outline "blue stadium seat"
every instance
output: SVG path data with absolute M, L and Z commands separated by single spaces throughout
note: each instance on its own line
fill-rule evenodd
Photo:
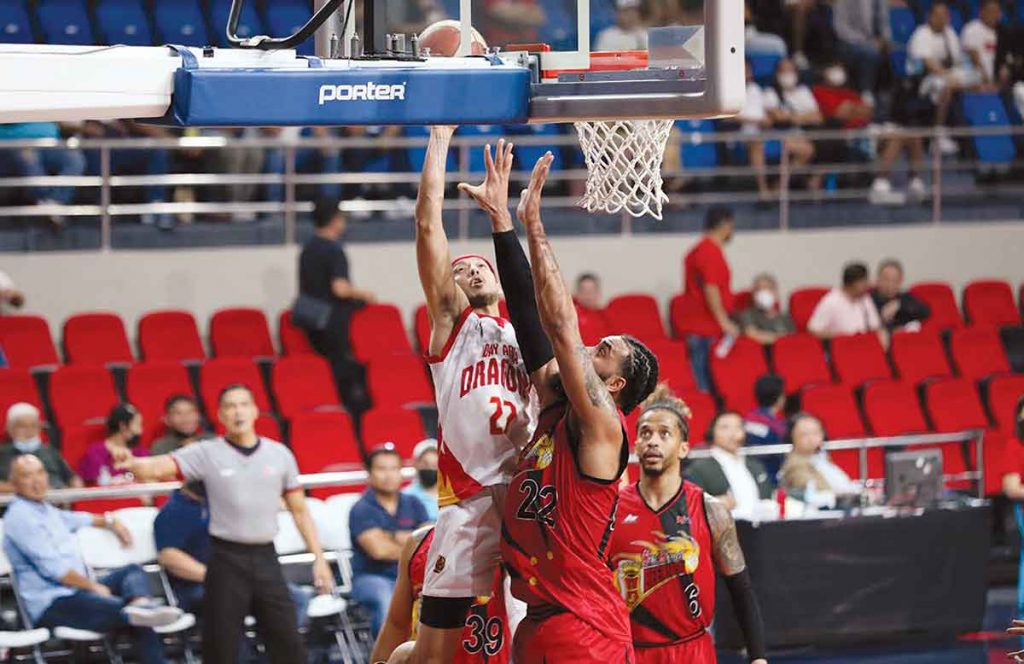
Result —
M 410 172 L 418 172 L 422 171 L 425 158 L 426 147 L 409 147 L 407 150 L 407 157 L 409 164 Z M 424 126 L 408 126 L 403 129 L 404 136 L 412 138 L 425 138 L 429 137 L 429 128 Z M 456 156 L 456 151 L 453 149 L 448 152 L 446 169 L 451 173 L 457 171 L 458 167 Z
M 210 4 L 210 21 L 211 29 L 218 45 L 225 47 L 229 46 L 226 36 L 226 28 L 232 0 L 213 0 Z M 245 39 L 265 32 L 254 3 L 250 1 L 244 4 L 242 10 L 236 35 Z
M 953 5 L 949 6 L 950 25 L 958 35 L 963 28 L 964 22 L 963 14 L 959 8 Z
M 140 0 L 98 0 L 95 8 L 98 32 L 101 40 L 104 44 L 122 44 L 136 46 L 147 46 L 153 44 L 152 32 L 147 15 Z
M 902 6 L 895 6 L 890 8 L 889 20 L 893 41 L 899 44 L 907 44 L 917 24 L 916 19 L 912 11 L 908 7 Z
M 189 46 L 206 46 L 212 43 L 198 0 L 155 0 L 154 12 L 157 32 L 161 41 L 170 44 L 179 44 Z
M 36 7 L 39 26 L 45 41 L 52 44 L 90 45 L 95 43 L 93 32 L 88 13 L 85 0 L 38 0 Z
M 550 170 L 559 170 L 565 167 L 562 147 L 555 145 L 521 145 L 517 143 L 515 148 L 516 168 L 522 171 L 532 171 L 537 160 L 546 152 L 550 150 L 554 157 Z M 562 134 L 562 130 L 559 124 L 528 124 L 506 127 L 514 143 L 517 136 L 531 137 L 546 136 L 557 136 Z
M 962 97 L 962 109 L 966 122 L 973 127 L 1009 127 L 1010 125 L 1003 102 L 997 94 L 987 93 L 964 93 Z M 973 136 L 973 145 L 979 161 L 986 164 L 1009 164 L 1015 159 L 1015 148 L 1011 135 Z
M 307 22 L 312 15 L 312 10 L 308 0 L 274 0 L 266 5 L 266 26 L 273 37 L 283 37 L 295 33 Z M 310 37 L 307 41 L 299 45 L 296 50 L 303 55 L 314 55 L 314 38 Z
M 904 49 L 895 49 L 890 52 L 890 63 L 893 74 L 896 78 L 905 78 L 909 72 L 907 71 L 908 63 L 908 52 Z
M 774 77 L 776 67 L 782 58 L 777 54 L 749 54 L 748 58 L 755 81 L 762 85 L 770 85 Z
M 682 135 L 681 146 L 681 158 L 684 169 L 705 169 L 718 167 L 719 163 L 718 143 L 703 141 L 703 135 L 715 133 L 715 125 L 713 121 L 704 119 L 678 120 L 675 125 Z
M 32 29 L 29 14 L 23 0 L 8 0 L 0 4 L 0 43 L 17 43 L 22 44 L 33 43 L 35 40 Z

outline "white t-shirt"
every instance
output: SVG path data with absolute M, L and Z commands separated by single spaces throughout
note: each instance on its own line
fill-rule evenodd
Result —
M 737 119 L 746 124 L 756 125 L 763 121 L 766 115 L 765 102 L 765 94 L 760 85 L 753 81 L 749 81 L 746 87 L 746 96 L 744 105 L 737 116 Z
M 736 504 L 733 513 L 749 517 L 753 515 L 760 498 L 757 482 L 745 463 L 744 457 L 740 455 L 734 455 L 714 445 L 709 452 L 722 468 Z
M 595 40 L 594 51 L 614 51 L 647 50 L 648 46 L 647 31 L 642 28 L 626 32 L 615 24 L 599 32 Z
M 780 100 L 775 88 L 766 88 L 764 92 L 764 107 L 768 110 L 775 110 L 784 105 L 787 109 L 796 114 L 819 112 L 820 108 L 810 89 L 804 85 L 799 85 L 791 90 L 783 90 L 783 101 Z
M 961 63 L 963 56 L 959 41 L 955 32 L 952 28 L 947 26 L 943 34 L 936 33 L 926 24 L 922 24 L 913 33 L 908 45 L 908 52 L 910 57 L 921 60 L 931 59 L 948 64 L 950 60 L 954 66 Z
M 856 300 L 852 300 L 839 288 L 834 288 L 820 300 L 813 312 L 807 326 L 808 330 L 815 334 L 825 334 L 831 336 L 837 336 L 857 334 L 878 330 L 881 326 L 879 315 L 870 295 L 865 295 Z
M 997 43 L 997 32 L 978 19 L 974 19 L 965 25 L 961 33 L 961 44 L 964 51 L 978 51 L 983 69 L 989 81 L 995 80 L 994 72 Z

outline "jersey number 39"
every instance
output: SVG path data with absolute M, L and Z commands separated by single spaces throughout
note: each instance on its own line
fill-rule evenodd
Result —
M 504 639 L 504 627 L 500 617 L 492 617 L 488 619 L 480 615 L 474 613 L 467 616 L 466 625 L 470 630 L 470 635 L 463 640 L 463 648 L 467 653 L 474 654 L 482 652 L 488 656 L 494 656 L 501 651 Z

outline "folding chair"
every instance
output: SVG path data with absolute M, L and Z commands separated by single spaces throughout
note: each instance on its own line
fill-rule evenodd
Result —
M 30 628 L 14 631 L 0 631 L 0 649 L 21 650 L 30 650 L 32 660 L 38 664 L 44 664 L 41 646 L 51 639 L 50 631 L 45 628 Z M 11 564 L 0 546 L 0 581 L 6 579 L 13 583 L 13 578 Z M 19 617 L 23 625 L 31 625 L 21 609 L 20 600 L 16 599 Z M 3 523 L 0 519 L 0 542 L 2 540 Z M 15 661 L 21 659 L 18 655 L 13 654 L 9 657 Z

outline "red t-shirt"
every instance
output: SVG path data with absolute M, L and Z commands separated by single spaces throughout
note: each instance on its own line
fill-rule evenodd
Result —
M 710 284 L 718 287 L 722 303 L 728 313 L 733 308 L 733 295 L 730 288 L 731 272 L 721 247 L 709 237 L 705 236 L 684 258 L 684 318 L 681 322 L 681 332 L 701 336 L 718 336 L 721 332 L 721 328 L 707 304 L 704 293 L 704 286 Z
M 1001 459 L 1002 461 L 1001 476 L 1004 476 L 1015 473 L 1020 474 L 1024 479 L 1024 444 L 1017 440 L 1015 436 L 1010 436 L 1005 441 L 1002 450 Z
M 824 117 L 828 119 L 835 118 L 841 105 L 846 102 L 850 102 L 858 104 L 862 103 L 862 97 L 856 91 L 846 88 L 838 88 L 830 86 L 819 85 L 812 88 L 812 92 Z M 859 120 L 851 120 L 844 123 L 843 128 L 853 128 L 864 127 L 869 123 L 868 118 Z

